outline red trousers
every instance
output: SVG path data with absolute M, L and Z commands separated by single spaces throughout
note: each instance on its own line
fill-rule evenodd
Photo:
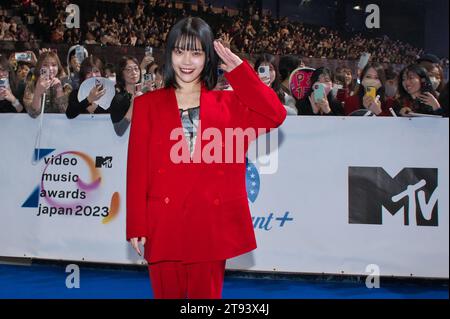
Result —
M 185 264 L 181 262 L 160 262 L 148 265 L 151 284 L 153 290 L 154 298 L 159 299 L 218 299 L 222 298 L 222 291 L 224 278 L 225 264 L 225 260 L 217 261 L 197 263 Z

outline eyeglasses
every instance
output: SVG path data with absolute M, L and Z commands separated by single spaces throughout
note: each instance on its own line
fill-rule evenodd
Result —
M 127 73 L 130 73 L 135 72 L 137 73 L 141 70 L 137 67 L 133 67 L 135 68 L 129 67 L 128 67 L 124 69 Z

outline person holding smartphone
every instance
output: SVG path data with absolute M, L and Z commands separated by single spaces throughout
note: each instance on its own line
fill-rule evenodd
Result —
M 67 70 L 68 68 L 67 80 L 73 89 L 77 89 L 82 81 L 80 81 L 80 67 L 83 60 L 88 56 L 88 52 L 83 46 L 79 45 L 75 45 L 70 47 L 67 54 Z
M 51 51 L 45 51 L 40 54 L 32 78 L 26 85 L 23 101 L 26 110 L 31 117 L 35 118 L 40 115 L 42 106 L 42 100 L 45 96 L 44 108 L 44 112 L 49 113 L 65 113 L 68 103 L 68 93 L 64 92 L 62 83 L 62 79 L 65 75 L 62 65 L 56 53 Z
M 411 64 L 402 70 L 399 75 L 399 84 L 398 82 L 399 98 L 395 101 L 393 109 L 399 116 L 408 116 L 409 113 L 414 113 L 436 115 L 443 115 L 444 111 L 441 107 L 434 89 L 427 73 L 426 69 L 416 64 Z
M 116 93 L 111 103 L 110 110 L 109 108 L 112 123 L 115 131 L 118 136 L 122 136 L 128 128 L 130 124 L 133 112 L 133 103 L 136 96 L 143 95 L 141 91 L 143 87 L 141 82 L 141 70 L 137 59 L 130 56 L 125 56 L 120 61 L 117 67 L 116 74 Z
M 19 113 L 23 111 L 23 106 L 21 101 L 22 97 L 19 93 L 18 86 L 18 82 L 14 72 L 8 60 L 5 56 L 0 54 L 0 113 Z
M 295 107 L 295 102 L 292 103 L 287 97 L 281 86 L 280 78 L 280 74 L 274 56 L 269 54 L 263 54 L 255 61 L 254 69 L 257 73 L 262 82 L 273 89 L 277 95 L 280 101 L 284 106 L 286 110 L 288 115 L 297 115 L 297 110 Z
M 343 110 L 342 105 L 333 99 L 332 89 L 333 85 L 331 71 L 325 67 L 320 67 L 312 73 L 310 81 L 312 85 L 308 94 L 303 99 L 296 101 L 296 106 L 298 111 L 298 115 L 313 115 L 317 116 L 324 115 L 343 115 Z
M 387 98 L 385 92 L 386 78 L 384 69 L 382 65 L 376 62 L 368 62 L 361 72 L 360 79 L 360 83 L 357 87 L 353 96 L 350 96 L 345 99 L 344 110 L 345 115 L 359 114 L 363 115 L 367 113 L 357 111 L 361 110 L 365 110 L 369 111 L 376 116 L 392 116 L 389 110 L 393 105 L 394 100 L 391 98 Z
M 69 96 L 69 103 L 66 112 L 67 118 L 72 119 L 76 117 L 80 114 L 104 114 L 110 112 L 100 107 L 95 103 L 107 92 L 100 82 L 91 89 L 88 97 L 81 101 L 78 101 L 78 94 L 79 88 L 73 90 Z M 81 83 L 85 80 L 94 77 L 103 77 L 103 62 L 98 58 L 91 55 L 82 61 L 80 68 L 79 76 Z

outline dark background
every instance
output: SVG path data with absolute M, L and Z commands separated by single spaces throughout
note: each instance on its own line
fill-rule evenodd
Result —
M 375 35 L 386 35 L 393 39 L 406 41 L 416 46 L 424 48 L 428 52 L 444 57 L 449 57 L 449 0 L 302 0 L 257 0 L 256 3 L 262 8 L 271 10 L 274 16 L 288 17 L 292 20 L 299 21 L 310 24 L 323 25 L 355 32 L 359 31 Z M 370 30 L 366 28 L 365 23 L 366 16 L 365 7 L 371 3 L 379 5 L 381 26 L 379 30 Z M 212 0 L 207 2 L 215 6 L 242 7 L 248 1 L 236 0 Z M 362 10 L 353 10 L 356 5 L 360 6 Z M 195 4 L 195 0 L 189 1 Z

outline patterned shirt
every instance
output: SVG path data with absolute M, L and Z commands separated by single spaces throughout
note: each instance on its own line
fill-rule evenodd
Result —
M 198 124 L 199 122 L 200 106 L 184 110 L 179 109 L 181 121 L 185 137 L 188 144 L 191 156 L 192 158 L 194 152 L 197 133 Z

